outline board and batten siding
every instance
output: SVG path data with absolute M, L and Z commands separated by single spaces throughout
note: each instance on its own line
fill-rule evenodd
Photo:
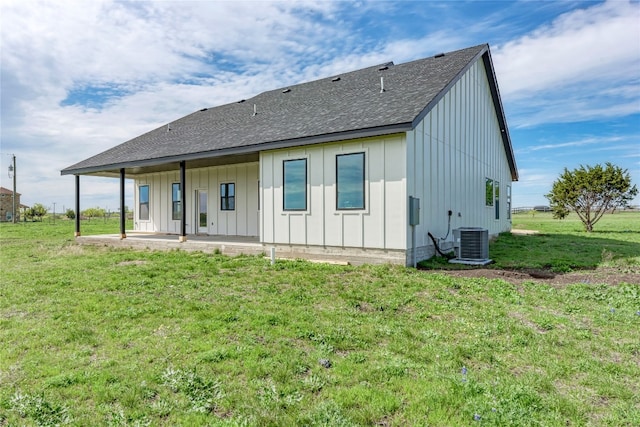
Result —
M 261 204 L 261 241 L 266 244 L 297 245 L 328 247 L 385 249 L 406 250 L 406 207 L 405 134 L 394 134 L 389 136 L 261 152 L 260 156 Z M 342 154 L 365 152 L 365 209 L 351 211 L 336 209 L 336 156 Z M 283 207 L 283 161 L 307 158 L 307 209 L 303 211 L 285 211 Z
M 196 191 L 206 189 L 208 197 L 208 234 L 221 235 L 258 236 L 259 213 L 258 208 L 258 162 L 228 165 L 186 170 L 186 226 L 188 234 L 196 234 Z M 176 233 L 180 233 L 180 220 L 172 220 L 172 183 L 180 183 L 179 170 L 157 173 L 137 176 L 135 180 L 134 203 L 134 227 L 135 231 Z M 234 183 L 236 192 L 235 201 L 235 211 L 222 211 L 220 207 L 220 183 Z M 149 221 L 142 221 L 138 218 L 139 194 L 138 189 L 140 185 L 149 185 Z
M 439 101 L 413 131 L 407 133 L 407 195 L 421 198 L 420 223 L 416 228 L 416 247 L 432 245 L 427 233 L 431 232 L 437 239 L 447 237 L 446 242 L 453 242 L 452 231 L 448 233 L 448 210 L 452 211 L 450 230 L 460 227 L 481 227 L 489 230 L 491 236 L 510 229 L 511 223 L 507 210 L 507 187 L 511 187 L 511 174 L 483 62 L 478 60 Z M 494 207 L 487 207 L 485 203 L 485 177 L 500 183 L 500 218 L 496 221 Z M 411 231 L 409 226 L 406 232 L 410 243 Z

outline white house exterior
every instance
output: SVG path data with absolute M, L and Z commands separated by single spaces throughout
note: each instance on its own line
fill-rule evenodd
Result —
M 251 162 L 194 169 L 187 170 L 186 190 L 187 200 L 186 208 L 187 234 L 227 235 L 232 236 L 259 236 L 258 184 L 259 178 L 259 162 Z M 172 186 L 180 182 L 179 171 L 153 173 L 142 175 L 135 179 L 134 211 L 134 226 L 136 231 L 178 234 L 180 230 L 180 218 L 172 215 L 173 194 Z M 220 184 L 234 183 L 236 188 L 235 208 L 231 210 L 220 210 Z M 149 186 L 149 216 L 141 219 L 140 209 L 140 186 Z M 200 213 L 206 214 L 206 222 L 200 223 Z M 206 197 L 206 204 L 200 201 Z
M 188 235 L 255 236 L 266 250 L 274 247 L 278 253 L 305 258 L 332 257 L 359 262 L 390 262 L 408 265 L 436 253 L 429 232 L 443 249 L 453 246 L 453 228 L 472 226 L 486 228 L 491 236 L 510 229 L 511 182 L 517 179 L 517 170 L 487 44 L 404 64 L 387 64 L 261 94 L 251 100 L 200 111 L 63 170 L 63 174 L 85 175 L 117 176 L 135 179 L 135 231 L 175 234 L 185 241 Z M 419 198 L 420 208 L 417 226 L 410 225 L 409 198 Z M 184 141 L 189 150 L 180 151 L 174 147 Z M 145 155 L 157 147 L 156 159 Z
M 407 132 L 407 194 L 421 199 L 421 214 L 420 223 L 416 228 L 418 259 L 433 256 L 433 248 L 427 236 L 428 232 L 439 238 L 447 236 L 444 247 L 449 247 L 453 244 L 452 229 L 471 226 L 485 228 L 493 236 L 511 229 L 511 183 L 515 178 L 504 150 L 502 132 L 492 100 L 490 86 L 484 64 L 478 60 L 442 98 L 414 130 Z M 492 185 L 491 204 L 487 200 L 487 185 Z

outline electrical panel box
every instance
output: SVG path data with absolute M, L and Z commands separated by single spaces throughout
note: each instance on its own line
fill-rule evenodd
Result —
M 420 199 L 410 196 L 409 199 L 409 225 L 414 226 L 419 224 L 420 220 L 419 221 L 420 215 Z

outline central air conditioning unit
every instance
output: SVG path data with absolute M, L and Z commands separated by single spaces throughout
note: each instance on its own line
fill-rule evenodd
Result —
M 452 263 L 456 263 L 474 265 L 486 265 L 490 263 L 489 254 L 488 229 L 476 227 L 463 227 L 453 230 L 454 236 L 454 246 L 456 249 L 456 258 L 449 261 Z

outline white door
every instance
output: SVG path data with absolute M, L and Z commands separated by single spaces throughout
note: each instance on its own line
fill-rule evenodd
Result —
M 196 220 L 197 224 L 197 234 L 208 234 L 208 196 L 206 190 L 196 190 L 196 210 L 197 216 Z

